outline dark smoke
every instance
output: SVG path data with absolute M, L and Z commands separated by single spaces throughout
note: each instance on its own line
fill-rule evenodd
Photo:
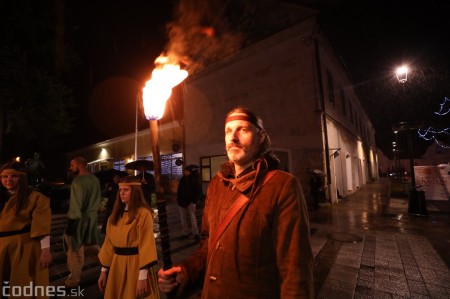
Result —
M 191 74 L 199 70 L 205 66 L 213 62 L 224 58 L 233 54 L 240 49 L 245 37 L 243 32 L 239 30 L 239 19 L 244 13 L 248 5 L 246 1 L 225 1 L 217 0 L 213 1 L 203 0 L 181 0 L 175 11 L 174 17 L 174 21 L 168 24 L 169 43 L 166 48 L 166 51 L 171 60 L 182 64 Z

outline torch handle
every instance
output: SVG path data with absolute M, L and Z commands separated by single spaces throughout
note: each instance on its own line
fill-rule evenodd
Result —
M 158 125 L 157 120 L 149 120 L 150 130 L 154 167 L 154 172 L 156 187 L 156 202 L 158 213 L 159 226 L 161 243 L 163 263 L 163 269 L 166 270 L 172 268 L 171 252 L 170 248 L 169 231 L 167 222 L 167 218 L 166 203 L 163 194 L 163 188 L 161 176 L 161 162 L 159 149 L 158 132 Z M 175 298 L 176 292 L 177 291 L 173 291 L 166 294 L 166 298 Z
M 156 196 L 158 213 L 159 225 L 163 259 L 163 265 L 164 270 L 168 269 L 172 267 L 170 247 L 169 237 L 169 233 L 167 221 L 167 214 L 165 202 L 163 194 L 163 188 L 161 176 L 161 162 L 159 149 L 158 132 L 158 124 L 157 120 L 149 120 L 150 127 L 151 139 L 154 167 L 154 172 L 156 187 Z
M 172 268 L 171 252 L 170 247 L 169 234 L 167 220 L 167 213 L 164 200 L 157 199 L 158 218 L 159 222 L 160 234 L 162 252 L 163 264 L 163 270 L 167 270 Z M 165 294 L 167 299 L 171 299 L 176 297 L 176 290 Z
M 162 249 L 163 267 L 164 270 L 170 269 L 172 267 L 171 254 L 169 236 L 169 231 L 167 221 L 167 213 L 165 204 L 165 200 L 158 196 L 157 197 L 157 204 L 156 202 L 158 213 L 158 220 L 160 233 L 161 245 Z

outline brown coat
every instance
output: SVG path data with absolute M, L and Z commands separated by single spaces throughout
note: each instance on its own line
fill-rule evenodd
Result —
M 310 244 L 309 223 L 305 200 L 300 185 L 295 177 L 285 172 L 279 171 L 274 175 L 236 216 L 221 237 L 212 251 L 210 261 L 206 264 L 208 244 L 211 240 L 217 227 L 232 204 L 243 193 L 248 196 L 253 186 L 261 184 L 268 170 L 261 166 L 261 170 L 254 165 L 253 170 L 239 178 L 228 179 L 229 174 L 225 168 L 212 180 L 208 188 L 202 224 L 202 240 L 199 249 L 182 266 L 186 276 L 186 283 L 182 285 L 182 289 L 187 288 L 199 280 L 204 279 L 202 298 L 231 298 L 235 299 L 264 298 L 270 299 L 283 298 L 313 298 L 313 257 Z

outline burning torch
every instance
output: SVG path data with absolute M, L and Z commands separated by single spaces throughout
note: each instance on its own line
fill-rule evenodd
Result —
M 154 172 L 156 187 L 157 204 L 160 232 L 164 270 L 170 269 L 172 266 L 166 208 L 165 204 L 165 200 L 163 196 L 163 187 L 161 177 L 161 166 L 158 136 L 158 120 L 162 118 L 164 113 L 166 103 L 172 93 L 172 88 L 181 83 L 188 75 L 187 70 L 182 70 L 178 64 L 170 62 L 167 56 L 160 55 L 155 61 L 155 68 L 152 72 L 152 76 L 143 89 L 143 103 L 146 120 L 149 120 L 152 151 L 154 166 Z

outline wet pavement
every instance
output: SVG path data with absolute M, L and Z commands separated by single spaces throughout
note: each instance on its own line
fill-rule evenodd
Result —
M 315 284 L 316 298 L 450 298 L 450 218 L 450 201 L 427 201 L 428 216 L 408 215 L 408 198 L 390 196 L 390 182 L 384 178 L 363 187 L 352 195 L 331 206 L 324 205 L 318 210 L 310 210 L 311 234 L 315 268 Z M 177 207 L 173 197 L 167 201 L 167 208 L 172 261 L 176 263 L 188 257 L 198 246 L 193 239 L 182 239 Z M 64 254 L 61 244 L 61 237 L 65 222 L 65 214 L 54 214 L 52 225 L 52 247 L 55 262 L 50 269 L 51 284 L 56 286 L 63 284 L 67 271 Z M 78 298 L 103 298 L 96 285 L 100 267 L 95 256 L 86 257 L 81 286 L 84 296 Z M 162 267 L 160 243 L 157 239 L 160 260 L 156 268 Z M 188 298 L 199 298 L 199 291 Z M 201 209 L 198 209 L 197 218 L 201 219 Z
M 310 217 L 315 268 L 315 289 L 317 298 L 450 298 L 450 257 L 448 248 L 450 244 L 450 225 L 449 202 L 427 201 L 428 216 L 408 215 L 408 198 L 390 197 L 390 182 L 382 179 L 374 183 L 370 183 L 331 208 L 321 208 L 317 211 L 310 211 Z

